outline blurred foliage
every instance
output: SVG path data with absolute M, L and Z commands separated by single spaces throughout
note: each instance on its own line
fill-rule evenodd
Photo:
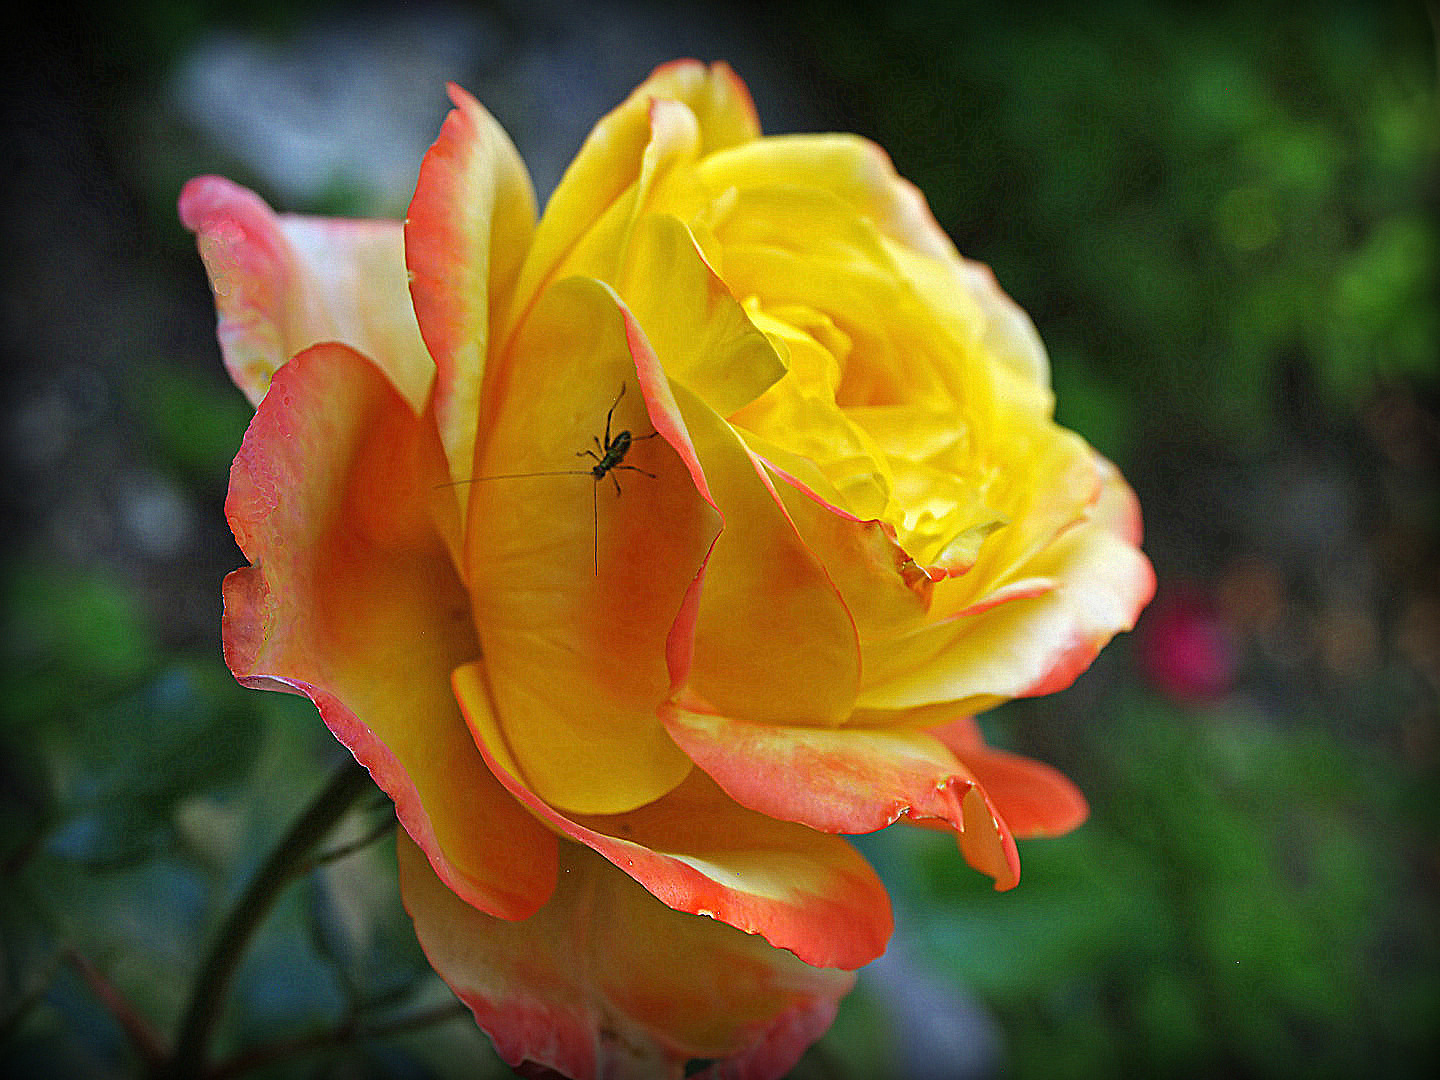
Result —
M 876 3 L 799 5 L 814 34 L 812 48 L 846 114 L 890 151 L 901 171 L 919 185 L 964 254 L 987 263 L 1042 329 L 1053 357 L 1061 418 L 1125 465 L 1153 433 L 1198 429 L 1259 446 L 1274 429 L 1272 413 L 1283 365 L 1298 360 L 1312 369 L 1332 404 L 1352 399 L 1382 376 L 1434 376 L 1440 363 L 1440 241 L 1435 230 L 1437 125 L 1433 32 L 1420 3 L 1045 4 L 888 0 Z
M 180 1019 L 197 963 L 218 924 L 266 852 L 344 755 L 301 698 L 249 692 L 236 684 L 216 655 L 164 655 L 134 590 L 111 577 L 16 564 L 6 576 L 0 679 L 8 690 L 0 747 L 6 781 L 0 793 L 0 852 L 6 884 L 0 899 L 0 1069 L 5 1076 L 136 1075 L 142 1056 L 123 1024 L 132 1022 L 163 1046 Z M 379 795 L 344 820 L 327 843 L 336 854 L 288 888 L 238 972 L 217 1043 L 217 1060 L 250 1065 L 244 1075 L 292 1076 L 297 1061 L 328 1060 L 348 1076 L 475 1076 L 475 1062 L 495 1062 L 482 1037 L 459 1014 L 425 962 L 398 899 L 391 835 L 394 814 Z M 257 1043 L 282 1052 L 277 1065 L 255 1056 Z M 120 1011 L 106 1007 L 106 987 L 126 1002 Z M 428 1019 L 418 1040 L 404 1021 Z
M 1092 821 L 1068 839 L 1022 842 L 1022 886 L 996 895 L 940 835 L 896 828 L 862 842 L 896 895 L 902 977 L 975 1021 L 972 1065 L 942 1075 L 1233 1077 L 1423 1075 L 1440 1054 L 1440 713 L 1437 402 L 1440 398 L 1440 175 L 1434 32 L 1420 3 L 1141 4 L 798 0 L 763 15 L 841 127 L 874 136 L 922 189 L 963 253 L 986 263 L 1035 320 L 1051 351 L 1060 415 L 1137 479 L 1160 571 L 1195 578 L 1237 646 L 1218 701 L 1182 705 L 1146 682 L 1131 649 L 1115 645 L 1071 692 L 1002 709 L 985 723 L 994 740 L 1060 764 L 1092 798 Z M 195 642 L 166 623 L 168 595 L 136 564 L 71 560 L 34 542 L 0 571 L 0 867 L 0 1075 L 134 1076 L 147 1040 L 172 1037 L 209 938 L 262 859 L 343 755 L 303 699 L 241 690 L 220 662 L 217 635 Z M 297 875 L 242 962 L 215 1046 L 235 1076 L 456 1077 L 505 1073 L 425 964 L 398 899 L 383 806 L 350 813 L 328 843 L 356 851 Z M 152 256 L 204 307 L 198 262 L 172 215 L 176 180 L 195 168 L 192 150 L 152 101 L 170 65 L 204 28 L 218 21 L 277 36 L 319 5 L 216 2 L 102 5 L 81 55 L 128 199 L 154 235 Z M 123 398 L 131 452 L 218 518 L 226 471 L 249 412 L 205 355 L 160 347 L 133 360 Z M 843 1004 L 836 1026 L 796 1069 L 797 1080 L 907 1079 L 921 1011 L 878 970 Z M 1309 502 L 1303 527 L 1283 520 L 1284 495 Z M 209 562 L 163 568 L 170 576 L 210 573 Z

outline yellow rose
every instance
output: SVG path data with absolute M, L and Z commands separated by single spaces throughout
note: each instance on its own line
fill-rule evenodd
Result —
M 427 953 L 512 1063 L 527 1061 L 573 1076 L 679 1076 L 688 1058 L 724 1058 L 739 1076 L 778 1077 L 826 1027 L 856 968 L 882 952 L 891 927 L 888 900 L 876 876 L 841 837 L 907 821 L 954 830 L 965 859 L 1007 888 L 1019 878 L 1014 836 L 1062 832 L 1084 818 L 1084 799 L 1051 768 L 985 747 L 971 716 L 1003 700 L 1065 687 L 1115 632 L 1129 627 L 1154 588 L 1133 496 L 1113 467 L 1053 421 L 1047 362 L 1034 328 L 983 268 L 962 259 L 878 146 L 842 134 L 763 138 L 746 89 L 726 66 L 679 62 L 661 68 L 595 128 L 537 224 L 529 179 L 504 131 L 463 90 L 424 162 L 405 226 L 276 216 L 254 195 L 215 177 L 192 180 L 180 202 L 213 279 L 226 364 L 259 408 L 234 466 L 226 514 L 251 565 L 226 581 L 226 660 L 243 683 L 301 691 L 395 801 L 402 825 L 402 890 Z

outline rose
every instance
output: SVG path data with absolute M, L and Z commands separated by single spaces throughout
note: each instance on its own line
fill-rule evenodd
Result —
M 1004 699 L 1061 689 L 1137 614 L 1154 588 L 1133 496 L 1112 466 L 1053 422 L 1047 363 L 1033 326 L 982 268 L 959 257 L 914 190 L 872 143 L 842 135 L 761 138 L 749 94 L 728 68 L 684 62 L 664 66 L 594 129 L 536 225 L 528 177 L 505 133 L 463 90 L 423 164 L 405 225 L 276 216 L 255 195 L 213 176 L 190 182 L 180 202 L 213 281 L 226 366 L 258 407 L 233 469 L 226 515 L 250 564 L 226 579 L 225 658 L 242 683 L 302 692 L 397 804 L 403 894 L 430 961 L 470 1006 L 504 1058 L 577 1076 L 679 1075 L 687 1058 L 725 1058 L 734 1075 L 779 1076 L 826 1027 L 856 968 L 882 951 L 892 923 L 883 886 L 842 837 L 905 821 L 954 830 L 965 858 L 1007 888 L 1019 878 L 1014 836 L 1064 832 L 1085 817 L 1084 799 L 1049 767 L 985 747 L 971 716 Z

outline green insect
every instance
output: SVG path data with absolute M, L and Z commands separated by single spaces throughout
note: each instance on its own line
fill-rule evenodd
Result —
M 623 462 L 633 443 L 648 440 L 659 435 L 658 431 L 635 438 L 629 430 L 622 429 L 612 434 L 613 413 L 625 394 L 626 384 L 622 383 L 615 399 L 607 412 L 603 443 L 599 436 L 593 436 L 594 449 L 587 448 L 576 452 L 577 457 L 589 456 L 595 463 L 587 469 L 543 471 L 492 475 L 474 478 L 478 481 L 557 476 L 591 476 L 594 482 L 592 486 L 592 526 L 594 537 L 594 552 L 595 572 L 598 577 L 598 488 L 601 481 L 609 475 L 618 497 L 623 493 L 615 472 L 620 470 L 633 471 L 654 479 L 657 474 Z

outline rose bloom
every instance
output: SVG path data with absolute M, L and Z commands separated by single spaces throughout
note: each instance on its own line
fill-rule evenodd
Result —
M 512 1065 L 574 1077 L 675 1077 L 702 1058 L 713 1076 L 776 1078 L 828 1027 L 858 968 L 884 951 L 893 918 L 880 880 L 844 837 L 901 822 L 953 831 L 964 859 L 1006 889 L 1019 880 L 1015 837 L 1064 833 L 1086 816 L 1084 798 L 1052 768 L 984 745 L 972 716 L 1006 699 L 1065 688 L 1115 632 L 1129 628 L 1154 588 L 1133 494 L 1112 466 L 1054 420 L 1046 357 L 1033 326 L 982 266 L 964 260 L 878 146 L 851 135 L 763 137 L 747 90 L 725 64 L 664 65 L 592 131 L 537 223 L 532 186 L 509 138 L 459 87 L 402 224 L 276 215 L 254 194 L 216 176 L 191 180 L 179 201 L 214 286 L 224 362 L 257 409 L 232 469 L 226 515 L 249 563 L 225 581 L 225 659 L 242 684 L 303 693 L 397 805 L 402 895 L 428 957 Z

